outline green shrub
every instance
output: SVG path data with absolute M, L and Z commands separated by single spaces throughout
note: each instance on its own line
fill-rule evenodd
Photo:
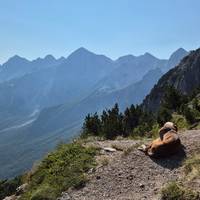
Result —
M 167 186 L 162 189 L 161 194 L 161 200 L 199 200 L 199 194 L 190 190 L 180 186 L 175 182 L 172 182 L 167 185 Z
M 187 159 L 184 164 L 184 167 L 186 175 L 191 179 L 193 179 L 200 176 L 200 154 L 199 154 L 192 156 L 193 157 Z
M 95 156 L 97 150 L 93 147 L 85 147 L 78 143 L 73 143 L 69 144 L 62 144 L 53 152 L 47 155 L 33 172 L 29 176 L 28 183 L 29 181 L 29 187 L 27 191 L 19 200 L 27 200 L 29 199 L 34 200 L 38 200 L 42 199 L 51 200 L 56 199 L 62 191 L 66 190 L 71 187 L 80 187 L 84 185 L 87 180 L 85 173 L 91 168 L 95 166 L 95 160 L 94 156 Z
M 0 183 L 0 199 L 4 199 L 4 197 L 9 196 L 15 193 L 17 187 L 19 187 L 22 183 L 22 178 L 23 177 L 19 176 L 15 178 L 10 180 L 1 180 Z
M 164 126 L 164 123 L 171 120 L 172 119 L 172 115 L 170 110 L 167 108 L 161 106 L 158 112 L 157 117 L 157 123 L 162 126 L 163 124 Z
M 132 137 L 137 136 L 142 136 L 140 137 L 147 136 L 149 131 L 150 131 L 151 128 L 150 127 L 147 123 L 142 123 L 144 124 L 138 125 L 135 129 L 134 127 L 133 131 L 131 135 Z
M 162 106 L 163 106 L 168 109 L 172 111 L 178 111 L 182 104 L 187 103 L 189 99 L 174 87 L 172 86 L 168 86 L 163 90 L 165 91 L 162 101 Z
M 196 96 L 192 101 L 192 105 L 194 109 L 200 112 L 200 101 Z
M 56 195 L 57 197 L 55 189 L 53 189 L 48 185 L 42 185 L 44 186 L 40 186 L 40 188 L 39 188 L 33 192 L 32 196 L 31 196 L 30 200 L 52 200 L 56 199 Z
M 196 122 L 197 112 L 194 110 L 186 106 L 184 110 L 184 114 L 185 116 L 187 121 L 191 124 L 195 123 Z
M 178 130 L 188 129 L 189 127 L 189 125 L 185 117 L 182 115 L 175 113 L 172 115 L 172 122 L 176 124 L 178 128 Z
M 183 190 L 181 190 L 179 186 L 178 186 L 176 182 L 172 182 L 170 183 L 165 187 L 163 188 L 161 192 L 162 198 L 162 200 L 182 200 L 182 198 L 184 194 Z
M 151 132 L 151 136 L 154 138 L 160 137 L 159 136 L 159 131 L 160 127 L 158 123 L 155 123 L 152 127 L 151 131 L 149 132 Z

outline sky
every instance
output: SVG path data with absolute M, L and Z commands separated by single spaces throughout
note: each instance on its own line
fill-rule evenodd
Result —
M 160 58 L 168 58 L 171 53 L 180 47 L 190 50 L 200 47 L 200 0 L 101 0 L 0 0 L 0 63 L 4 62 L 10 57 L 16 54 L 31 60 L 38 57 L 43 57 L 49 53 L 57 57 L 64 56 L 66 57 L 72 52 L 80 47 L 84 47 L 98 54 L 103 54 L 113 59 L 127 54 L 140 55 L 149 52 Z

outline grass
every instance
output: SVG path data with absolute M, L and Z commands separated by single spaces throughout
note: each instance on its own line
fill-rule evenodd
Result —
M 107 166 L 109 163 L 109 159 L 106 157 L 102 157 L 100 160 L 100 164 L 103 166 Z
M 162 189 L 161 194 L 162 197 L 161 200 L 198 200 L 200 199 L 200 195 L 199 192 L 190 189 L 186 188 L 182 185 L 181 185 L 176 182 L 170 182 Z M 187 159 L 185 161 L 183 164 L 185 174 L 182 180 L 182 183 L 188 183 L 185 185 L 190 185 L 190 181 L 194 180 L 195 178 L 199 179 L 200 175 L 200 154 L 196 154 Z
M 10 180 L 0 180 L 0 199 L 4 199 L 7 196 L 9 196 L 15 193 L 16 192 L 16 188 L 20 186 L 23 182 L 22 183 L 22 178 L 23 177 L 19 176 L 15 178 Z
M 158 123 L 155 123 L 153 126 L 152 130 L 151 131 L 152 138 L 154 139 L 159 137 L 159 131 L 160 127 Z
M 135 146 L 133 145 L 125 149 L 124 150 L 122 156 L 128 156 L 135 148 Z
M 178 130 L 187 130 L 189 127 L 190 126 L 186 119 L 183 115 L 180 115 L 176 113 L 173 113 L 172 116 L 172 122 L 176 124 L 178 128 Z
M 78 143 L 75 142 L 70 144 L 63 144 L 59 145 L 55 151 L 47 155 L 35 169 L 27 176 L 27 180 L 29 184 L 28 190 L 21 196 L 20 200 L 55 200 L 61 193 L 61 192 L 66 190 L 71 187 L 79 188 L 83 186 L 87 180 L 86 172 L 91 168 L 92 168 L 96 165 L 94 156 L 95 157 L 97 150 L 93 147 L 85 147 Z
M 162 189 L 161 194 L 161 200 L 199 200 L 200 197 L 198 193 L 191 190 L 187 189 L 175 182 L 170 182 Z
M 197 154 L 193 156 L 192 157 L 187 159 L 184 164 L 184 168 L 185 172 L 186 175 L 189 180 L 192 180 L 196 178 L 200 177 L 200 154 Z
M 110 145 L 113 146 L 111 147 L 119 151 L 123 151 L 124 147 L 119 144 L 114 144 Z

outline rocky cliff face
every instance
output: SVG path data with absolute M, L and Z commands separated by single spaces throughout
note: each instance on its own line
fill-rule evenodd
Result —
M 180 91 L 184 94 L 189 94 L 196 88 L 200 87 L 200 49 L 198 49 L 194 51 L 191 51 L 189 55 L 182 59 L 182 60 L 179 65 L 172 69 L 164 75 L 161 78 L 151 91 L 149 95 L 147 95 L 143 102 L 143 105 L 145 109 L 153 111 L 157 110 L 160 104 L 162 98 L 164 94 L 164 88 L 168 85 L 173 85 L 176 89 Z

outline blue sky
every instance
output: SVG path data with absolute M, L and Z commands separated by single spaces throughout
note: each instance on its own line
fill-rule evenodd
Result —
M 182 47 L 188 50 L 200 47 L 200 0 L 101 0 L 0 0 L 0 63 L 2 63 L 15 54 L 32 59 L 38 57 L 43 57 L 47 54 L 51 54 L 56 57 L 67 56 L 76 49 L 82 46 L 90 50 L 99 54 L 104 54 L 114 59 L 125 54 L 132 54 L 137 55 L 142 54 L 148 51 L 160 58 L 166 58 L 177 48 Z

